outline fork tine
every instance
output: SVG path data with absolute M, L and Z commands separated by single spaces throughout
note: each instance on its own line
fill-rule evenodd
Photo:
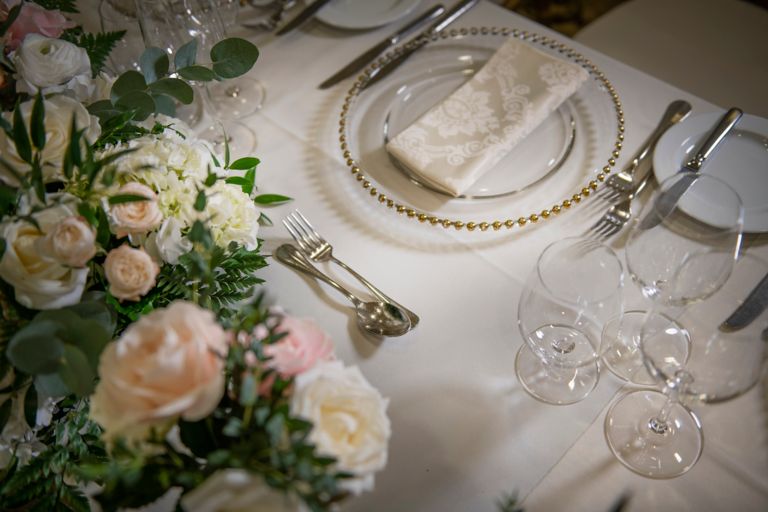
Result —
M 305 242 L 304 238 L 298 230 L 293 220 L 290 216 L 283 219 L 283 223 L 286 228 L 290 234 L 305 254 L 309 254 L 311 250 Z
M 323 240 L 304 216 L 296 209 L 291 215 L 298 230 L 302 233 L 307 244 L 316 247 L 320 246 L 323 242 Z

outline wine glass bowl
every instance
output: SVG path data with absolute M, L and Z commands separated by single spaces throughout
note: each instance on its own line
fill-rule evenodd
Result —
M 517 353 L 515 369 L 519 380 L 528 393 L 544 402 L 562 405 L 576 402 L 587 396 L 597 383 L 600 335 L 605 321 L 621 312 L 621 291 L 623 284 L 623 271 L 621 263 L 611 249 L 597 242 L 576 238 L 566 238 L 550 245 L 543 251 L 526 283 L 518 305 L 518 326 L 525 343 Z

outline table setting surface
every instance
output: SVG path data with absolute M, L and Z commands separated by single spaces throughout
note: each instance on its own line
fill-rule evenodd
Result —
M 603 437 L 603 417 L 614 397 L 633 387 L 603 370 L 595 390 L 584 400 L 569 406 L 551 406 L 528 396 L 515 375 L 515 354 L 525 342 L 518 331 L 518 303 L 526 279 L 544 248 L 562 238 L 583 234 L 606 210 L 588 197 L 557 215 L 509 228 L 467 231 L 420 222 L 381 204 L 356 182 L 339 147 L 339 115 L 355 76 L 322 90 L 317 86 L 356 57 L 438 2 L 382 2 L 382 10 L 405 4 L 392 23 L 363 30 L 343 29 L 346 19 L 311 21 L 280 37 L 239 26 L 231 34 L 255 42 L 261 54 L 251 75 L 263 83 L 267 95 L 261 110 L 242 121 L 256 133 L 260 190 L 288 195 L 293 201 L 267 210 L 275 225 L 260 231 L 265 255 L 294 240 L 279 221 L 298 209 L 333 246 L 335 255 L 419 316 L 418 325 L 402 336 L 381 339 L 362 333 L 346 297 L 272 259 L 261 275 L 268 282 L 267 298 L 296 316 L 313 318 L 336 340 L 338 357 L 347 364 L 358 366 L 387 399 L 392 432 L 386 469 L 377 474 L 375 489 L 343 504 L 342 511 L 493 511 L 502 497 L 516 492 L 525 510 L 609 510 L 623 492 L 631 493 L 627 510 L 768 510 L 768 387 L 764 378 L 746 394 L 725 404 L 698 408 L 706 438 L 702 459 L 688 473 L 676 479 L 655 481 L 630 472 L 613 457 Z M 672 101 L 682 98 L 692 105 L 692 115 L 720 112 L 731 105 L 713 105 L 486 0 L 482 0 L 449 27 L 499 27 L 531 32 L 553 39 L 584 55 L 608 78 L 620 97 L 624 128 L 623 147 L 614 168 L 625 167 Z M 564 199 L 557 190 L 537 189 L 518 204 L 514 196 L 489 207 L 493 215 L 527 215 Z M 315 265 L 362 297 L 367 290 L 341 269 L 327 262 Z M 768 259 L 764 237 L 748 236 L 747 251 Z M 609 242 L 621 257 L 626 235 Z M 626 292 L 640 294 L 629 284 Z

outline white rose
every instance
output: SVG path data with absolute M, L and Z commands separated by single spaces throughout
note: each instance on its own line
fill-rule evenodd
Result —
M 187 238 L 183 236 L 181 231 L 184 226 L 181 221 L 171 216 L 163 222 L 158 230 L 150 234 L 147 239 L 146 248 L 156 259 L 161 260 L 173 265 L 177 264 L 181 256 L 192 250 L 193 245 Z
M 54 232 L 62 218 L 70 217 L 75 213 L 68 205 L 60 204 L 36 213 L 34 217 L 40 226 L 40 231 L 33 225 L 26 221 L 9 222 L 0 225 L 0 232 L 7 245 L 6 250 L 0 262 L 0 277 L 14 287 L 16 300 L 26 307 L 39 310 L 60 308 L 78 303 L 84 290 L 89 270 L 85 268 L 70 268 L 43 256 L 37 243 L 48 234 Z
M 357 367 L 344 367 L 340 361 L 328 361 L 320 364 L 296 377 L 294 393 L 291 399 L 291 414 L 310 420 L 314 425 L 309 437 L 320 453 L 335 457 L 339 469 L 355 474 L 356 478 L 341 481 L 341 487 L 355 494 L 373 488 L 373 473 L 386 465 L 388 441 L 390 436 L 390 423 L 386 414 L 387 400 L 383 399 L 378 391 L 368 383 Z
M 223 247 L 234 241 L 242 245 L 248 250 L 255 250 L 259 245 L 258 237 L 260 212 L 250 197 L 242 191 L 240 187 L 229 184 L 223 181 L 217 181 L 216 184 L 206 190 L 207 198 L 206 208 L 202 213 L 194 211 L 191 205 L 187 205 L 187 217 L 194 218 L 208 219 L 207 223 L 216 244 Z M 187 221 L 191 224 L 191 219 Z
M 105 276 L 110 285 L 109 292 L 115 297 L 121 300 L 139 301 L 140 297 L 148 293 L 155 285 L 156 276 L 159 272 L 159 267 L 147 252 L 142 249 L 135 249 L 126 244 L 108 252 L 104 265 Z
M 87 52 L 82 48 L 61 39 L 48 38 L 39 34 L 29 34 L 24 39 L 21 45 L 14 55 L 14 61 L 18 74 L 17 91 L 36 94 L 40 88 L 46 94 L 60 92 L 68 88 L 70 82 L 74 80 L 82 85 L 85 81 L 90 82 L 91 66 Z
M 133 195 L 145 197 L 147 201 L 132 201 L 113 205 L 110 210 L 110 221 L 111 227 L 118 237 L 134 234 L 146 234 L 163 222 L 163 215 L 157 203 L 157 196 L 152 189 L 142 183 L 132 182 L 124 185 L 117 191 L 115 195 Z
M 73 117 L 75 117 L 78 129 L 85 129 L 84 138 L 87 143 L 93 143 L 100 134 L 100 126 L 97 118 L 90 115 L 85 107 L 79 102 L 69 97 L 61 95 L 56 95 L 44 100 L 45 118 L 46 143 L 42 153 L 44 182 L 49 182 L 63 179 L 61 168 L 62 161 L 69 144 L 69 134 Z M 29 172 L 29 165 L 19 158 L 13 140 L 6 135 L 4 130 L 0 130 L 0 155 L 21 174 Z M 18 182 L 14 176 L 6 170 L 4 166 L 0 166 L 0 180 L 12 186 L 17 186 Z M 25 124 L 28 129 L 33 102 L 27 101 L 21 105 L 21 111 Z M 11 121 L 11 113 L 5 113 L 5 118 Z
M 291 512 L 299 510 L 299 504 L 295 498 L 268 486 L 260 476 L 241 469 L 226 469 L 215 472 L 199 486 L 183 496 L 180 501 L 183 509 L 190 512 Z
M 38 240 L 38 247 L 42 255 L 67 266 L 80 268 L 85 266 L 96 253 L 95 230 L 85 221 L 81 217 L 71 216 L 60 221 L 53 230 Z

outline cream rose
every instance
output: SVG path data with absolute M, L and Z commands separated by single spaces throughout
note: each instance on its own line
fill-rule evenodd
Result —
M 56 261 L 44 257 L 38 245 L 49 233 L 53 233 L 63 218 L 71 217 L 75 212 L 67 205 L 59 204 L 34 214 L 34 218 L 38 223 L 40 230 L 27 221 L 8 222 L 0 225 L 0 236 L 7 242 L 6 250 L 0 262 L 0 277 L 14 287 L 16 301 L 26 307 L 39 310 L 60 308 L 78 303 L 84 290 L 89 271 L 87 268 L 69 268 Z
M 91 82 L 91 67 L 88 55 L 84 49 L 64 40 L 46 37 L 39 34 L 29 34 L 24 39 L 21 45 L 15 53 L 13 58 L 18 75 L 17 91 L 35 94 L 41 89 L 45 94 L 61 92 L 67 89 L 70 82 L 82 83 L 86 81 Z
M 69 144 L 69 134 L 73 117 L 75 118 L 78 128 L 85 130 L 84 138 L 87 143 L 93 143 L 100 134 L 100 127 L 97 118 L 91 116 L 83 105 L 70 97 L 57 95 L 44 100 L 45 118 L 46 144 L 42 152 L 44 182 L 49 182 L 63 179 L 61 168 L 63 157 Z M 7 136 L 4 130 L 0 130 L 0 153 L 7 162 L 24 175 L 29 169 L 29 165 L 19 158 L 13 140 Z M 18 186 L 16 178 L 6 170 L 4 166 L 0 166 L 0 180 L 12 186 Z M 28 127 L 33 101 L 27 101 L 21 105 L 21 112 L 26 126 Z M 11 120 L 11 113 L 5 113 L 6 120 Z
M 199 486 L 181 498 L 181 507 L 188 512 L 292 512 L 300 510 L 298 500 L 292 495 L 286 494 L 268 486 L 260 476 L 241 469 L 227 469 L 217 471 L 209 477 Z
M 322 362 L 308 371 L 297 376 L 294 382 L 295 389 L 291 401 L 291 414 L 310 420 L 314 425 L 309 437 L 316 446 L 318 451 L 335 457 L 339 469 L 355 474 L 356 478 L 345 480 L 341 483 L 343 488 L 355 494 L 372 489 L 374 480 L 373 473 L 386 465 L 388 440 L 390 436 L 390 423 L 386 414 L 387 400 L 383 399 L 378 391 L 367 382 L 357 367 L 344 367 L 340 361 Z
M 136 301 L 149 292 L 155 285 L 159 267 L 149 254 L 142 249 L 135 249 L 126 244 L 108 252 L 104 265 L 104 272 L 109 285 L 109 292 L 118 299 Z
M 163 215 L 157 203 L 157 196 L 153 190 L 147 186 L 136 182 L 132 182 L 124 185 L 117 191 L 116 195 L 133 195 L 147 197 L 147 201 L 134 201 L 113 205 L 110 210 L 110 221 L 112 229 L 119 238 L 132 234 L 145 234 L 160 225 L 163 220 Z
M 54 260 L 66 266 L 80 268 L 84 267 L 93 257 L 96 253 L 95 231 L 82 217 L 72 216 L 63 219 L 56 225 L 54 229 L 45 236 L 38 240 L 38 248 L 43 256 Z
M 139 442 L 153 426 L 163 426 L 179 417 L 191 421 L 197 421 L 207 416 L 217 406 L 224 392 L 224 361 L 228 345 L 227 333 L 216 323 L 214 314 L 190 302 L 178 301 L 163 309 L 159 309 L 141 317 L 137 322 L 129 326 L 118 340 L 108 345 L 101 355 L 98 370 L 100 380 L 91 399 L 91 417 L 104 428 L 104 438 L 109 441 L 119 437 Z

